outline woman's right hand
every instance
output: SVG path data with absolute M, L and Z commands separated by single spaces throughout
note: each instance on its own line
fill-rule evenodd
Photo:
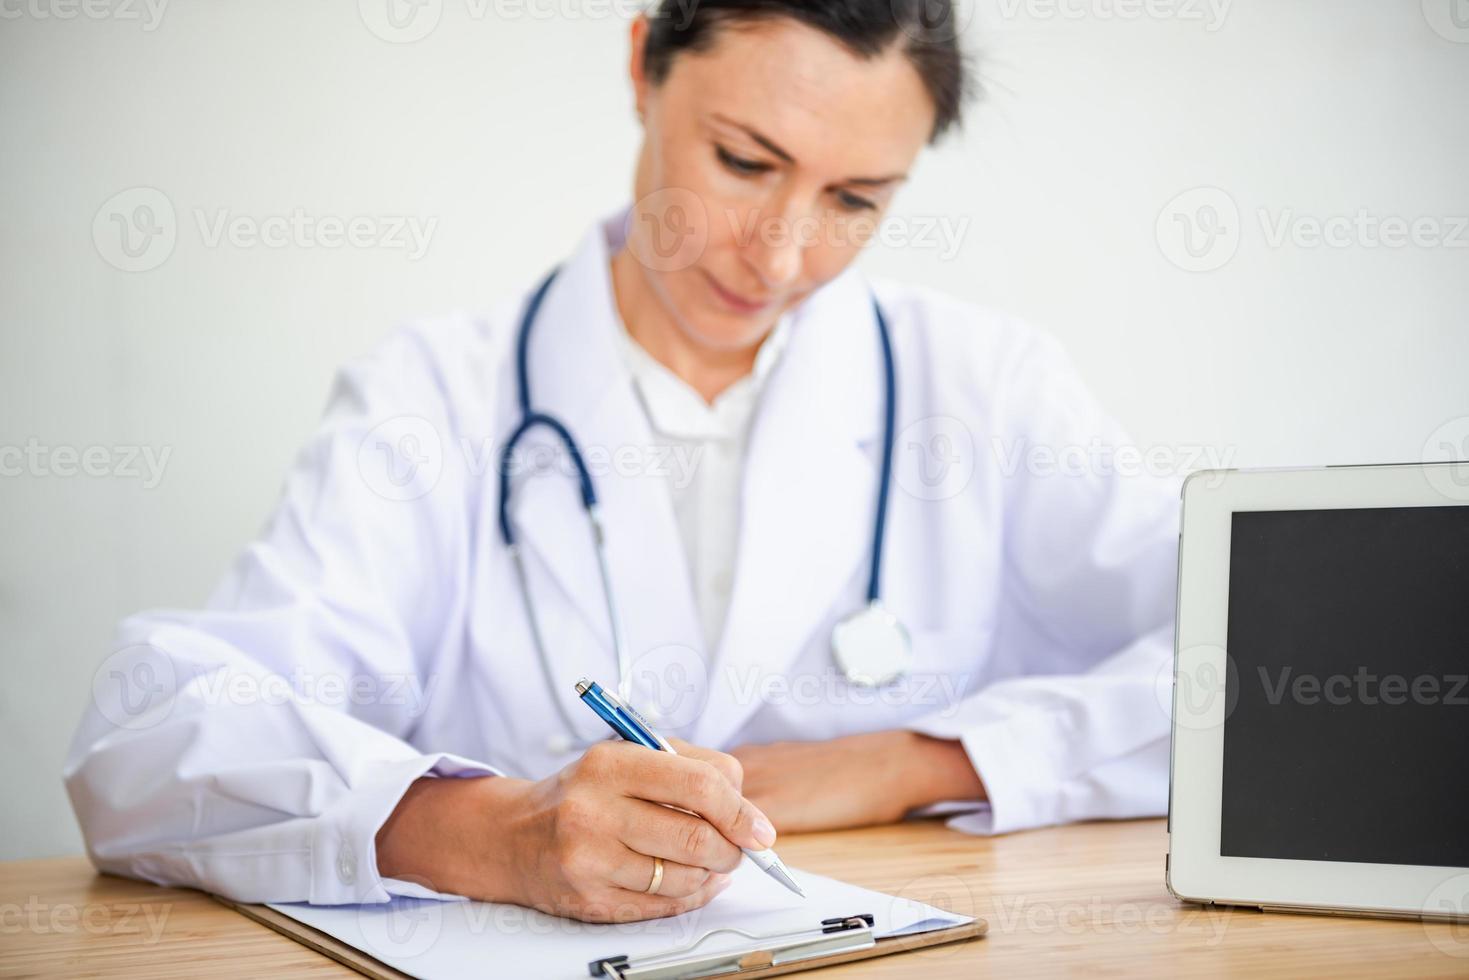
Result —
M 741 858 L 740 847 L 771 847 L 776 833 L 765 815 L 741 796 L 742 772 L 734 757 L 676 742 L 678 756 L 617 740 L 594 744 L 577 760 L 553 776 L 535 782 L 504 777 L 418 779 L 377 834 L 378 873 L 471 898 L 519 904 L 554 914 L 595 922 L 632 921 L 673 915 L 702 906 L 723 889 Z M 656 868 L 654 858 L 663 858 L 664 874 L 657 894 L 646 893 Z

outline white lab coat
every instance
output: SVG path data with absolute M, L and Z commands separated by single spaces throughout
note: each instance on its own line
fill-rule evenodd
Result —
M 676 466 L 660 456 L 613 339 L 618 328 L 607 266 L 617 216 L 590 231 L 545 301 L 530 345 L 532 402 L 570 427 L 596 470 L 611 571 L 631 656 L 633 702 L 659 709 L 666 732 L 717 748 L 905 727 L 961 740 L 988 789 L 989 807 L 954 820 L 961 829 L 996 833 L 1072 820 L 1162 814 L 1166 804 L 1169 718 L 1156 689 L 1171 654 L 1178 510 L 1177 481 L 1095 467 L 1064 473 L 1080 452 L 1126 444 L 1051 338 L 1018 322 L 913 286 L 868 282 L 850 269 L 804 302 L 758 406 L 745 466 L 740 533 L 726 631 L 714 650 L 705 649 L 666 482 Z M 555 696 L 588 740 L 608 734 L 572 691 L 583 674 L 613 686 L 618 673 L 589 534 L 572 483 L 549 455 L 549 471 L 518 475 L 512 504 L 555 688 L 539 667 L 511 560 L 497 530 L 497 451 L 517 422 L 514 345 L 524 293 L 484 318 L 459 317 L 410 325 L 341 371 L 319 430 L 298 457 L 275 514 L 201 611 L 147 612 L 124 621 L 69 754 L 64 777 L 94 864 L 106 871 L 211 890 L 242 901 L 373 902 L 424 890 L 378 875 L 373 837 L 408 785 L 423 774 L 547 776 L 570 760 Z M 883 601 L 910 629 L 917 662 L 905 682 L 877 693 L 849 687 L 831 664 L 831 627 L 865 602 L 882 430 L 882 363 L 870 300 L 874 288 L 890 323 L 898 373 L 898 436 L 882 578 Z

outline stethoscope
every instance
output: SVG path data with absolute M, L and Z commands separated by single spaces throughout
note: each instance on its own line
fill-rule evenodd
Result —
M 557 417 L 533 411 L 528 370 L 529 341 L 538 312 L 560 269 L 553 269 L 530 297 L 519 325 L 516 352 L 517 397 L 522 418 L 504 445 L 500 459 L 498 524 L 503 541 L 512 558 L 524 607 L 543 678 L 567 732 L 575 733 L 578 729 L 560 693 L 569 686 L 554 678 L 531 595 L 523 555 L 510 519 L 512 456 L 523 437 L 537 428 L 548 428 L 562 444 L 575 466 L 581 501 L 589 522 L 618 668 L 618 695 L 630 702 L 631 664 L 605 552 L 605 531 L 594 483 L 574 436 Z M 874 689 L 894 682 L 907 673 L 912 661 L 911 638 L 900 620 L 880 600 L 880 578 L 895 434 L 896 388 L 895 367 L 888 324 L 875 295 L 872 304 L 883 355 L 885 398 L 883 446 L 865 607 L 839 620 L 830 634 L 833 659 L 849 683 Z M 569 739 L 553 739 L 550 749 L 565 752 L 591 743 L 573 736 Z

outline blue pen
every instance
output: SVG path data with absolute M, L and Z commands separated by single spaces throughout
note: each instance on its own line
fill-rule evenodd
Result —
M 575 689 L 580 698 L 623 739 L 657 750 L 677 754 L 674 748 L 635 710 L 611 692 L 585 677 L 577 682 Z M 790 890 L 805 898 L 804 893 L 773 849 L 741 848 L 742 852 L 767 874 L 774 878 Z

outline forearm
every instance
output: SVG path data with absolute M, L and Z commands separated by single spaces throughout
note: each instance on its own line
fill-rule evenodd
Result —
M 985 786 L 958 740 L 936 738 L 910 731 L 900 730 L 891 733 L 898 748 L 894 754 L 900 757 L 908 791 L 908 809 L 915 809 L 935 803 L 953 800 L 986 800 Z
M 839 737 L 832 740 L 743 746 L 733 751 L 744 767 L 744 788 L 747 795 L 772 818 L 781 832 L 818 831 L 898 822 L 910 811 L 944 800 L 986 800 L 986 790 L 958 740 L 927 736 L 910 730 L 895 729 Z
M 437 891 L 491 901 L 512 901 L 516 896 L 514 849 L 497 846 L 509 840 L 511 828 L 504 824 L 495 832 L 496 825 L 513 819 L 517 803 L 531 786 L 527 781 L 500 776 L 468 779 L 420 778 L 412 784 L 376 835 L 378 872 L 383 876 L 414 883 Z

